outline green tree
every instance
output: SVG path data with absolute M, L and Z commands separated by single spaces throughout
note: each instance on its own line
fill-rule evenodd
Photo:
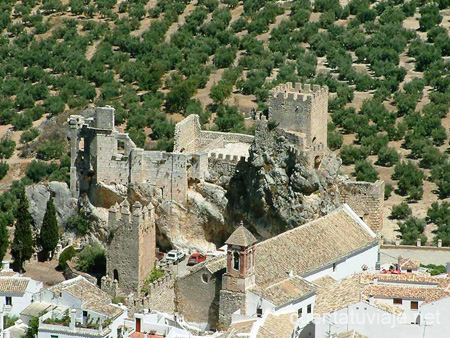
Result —
M 376 163 L 378 165 L 389 167 L 397 163 L 399 159 L 399 156 L 395 148 L 385 146 L 381 148 L 378 152 L 378 159 Z
M 40 238 L 43 249 L 47 255 L 54 251 L 59 241 L 59 228 L 56 216 L 56 210 L 54 204 L 53 197 L 50 197 L 47 203 L 46 212 L 45 212 L 43 221 L 40 233 Z
M 378 173 L 375 168 L 374 168 L 370 162 L 363 160 L 361 161 L 357 161 L 355 164 L 355 171 L 354 175 L 355 175 L 357 181 L 360 181 L 373 182 L 377 181 L 379 177 Z
M 396 219 L 405 219 L 410 216 L 412 215 L 412 211 L 408 204 L 405 202 L 403 202 L 401 203 L 392 207 L 391 218 Z
M 425 226 L 425 220 L 414 217 L 410 217 L 404 222 L 398 222 L 399 229 L 398 230 L 401 234 L 402 244 L 409 245 L 415 245 L 418 238 L 420 238 L 422 244 L 426 244 L 427 238 L 423 233 Z
M 15 226 L 14 237 L 11 249 L 11 254 L 14 260 L 13 265 L 14 269 L 19 272 L 24 272 L 23 265 L 25 261 L 29 260 L 34 252 L 33 243 L 33 238 L 31 226 L 32 219 L 29 210 L 29 204 L 25 192 L 25 188 L 21 187 L 18 197 L 18 204 L 15 216 L 16 221 Z
M 0 217 L 0 259 L 4 260 L 3 259 L 7 251 L 9 244 L 9 234 L 8 225 L 9 223 L 7 215 L 1 212 Z

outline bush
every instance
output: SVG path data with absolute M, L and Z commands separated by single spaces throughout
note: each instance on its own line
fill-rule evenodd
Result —
M 354 175 L 355 175 L 357 181 L 375 182 L 379 179 L 378 173 L 371 163 L 364 160 L 365 161 L 359 161 L 355 163 L 355 171 Z
M 399 156 L 395 148 L 385 146 L 380 149 L 378 153 L 378 159 L 376 163 L 378 165 L 389 167 L 394 165 L 395 164 L 399 161 Z
M 9 159 L 12 155 L 13 154 L 16 147 L 16 143 L 14 141 L 7 137 L 5 137 L 0 140 L 0 159 Z
M 384 199 L 386 200 L 390 197 L 392 192 L 393 192 L 394 188 L 391 184 L 386 183 L 385 185 L 384 194 Z
M 64 154 L 66 150 L 66 146 L 65 142 L 59 142 L 55 140 L 48 140 L 43 142 L 38 146 L 37 151 L 37 156 L 35 156 L 39 159 L 45 160 L 58 159 Z
M 77 269 L 84 272 L 104 274 L 106 273 L 106 260 L 105 251 L 103 247 L 99 243 L 95 242 L 94 244 L 85 246 L 79 255 L 79 259 Z
M 399 230 L 398 230 L 401 234 L 402 241 L 401 244 L 410 245 L 415 245 L 418 238 L 420 238 L 423 246 L 427 242 L 427 237 L 423 233 L 425 226 L 425 220 L 414 217 L 410 217 L 404 222 L 398 222 Z
M 92 222 L 88 216 L 82 213 L 77 214 L 70 217 L 67 223 L 67 229 L 69 229 L 75 232 L 80 236 L 84 236 L 85 235 L 92 229 Z
M 331 150 L 335 150 L 340 149 L 343 143 L 343 136 L 339 133 L 336 131 L 332 131 L 328 130 L 327 140 L 328 146 Z
M 36 183 L 48 177 L 51 173 L 57 169 L 57 165 L 55 164 L 48 164 L 42 161 L 33 160 L 29 166 L 26 171 L 26 175 L 31 181 Z
M 77 252 L 73 247 L 74 246 L 69 246 L 61 253 L 59 258 L 58 265 L 60 269 L 65 270 L 67 267 L 67 261 L 68 261 L 72 260 L 73 256 L 74 258 Z
M 409 195 L 410 200 L 418 200 L 422 198 L 423 192 L 423 181 L 424 175 L 422 171 L 415 166 L 412 162 L 408 161 L 408 163 L 401 162 L 396 165 L 394 169 L 394 173 L 391 178 L 398 181 L 398 190 L 400 195 Z
M 408 204 L 406 202 L 402 202 L 402 203 L 393 206 L 392 210 L 391 215 L 390 217 L 394 219 L 405 219 L 412 215 L 412 211 Z
M 4 162 L 0 162 L 0 180 L 4 178 L 6 175 L 9 169 L 10 168 L 8 163 Z
M 23 143 L 27 143 L 33 140 L 37 137 L 38 137 L 40 133 L 38 129 L 33 127 L 34 128 L 30 128 L 30 129 L 23 132 L 20 138 L 20 142 Z
M 367 149 L 363 147 L 357 148 L 351 145 L 344 145 L 341 150 L 340 152 L 340 156 L 344 165 L 348 165 L 353 164 L 357 161 L 361 161 L 366 159 L 368 155 L 368 151 Z

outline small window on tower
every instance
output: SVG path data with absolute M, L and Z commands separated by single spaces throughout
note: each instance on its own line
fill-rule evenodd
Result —
M 236 270 L 240 270 L 240 256 L 238 252 L 234 252 L 233 255 L 233 268 Z
M 120 140 L 118 140 L 117 143 L 117 152 L 120 154 L 124 154 L 125 152 L 125 145 L 124 141 Z
M 261 307 L 258 307 L 256 311 L 257 317 L 260 318 L 262 317 L 263 311 Z

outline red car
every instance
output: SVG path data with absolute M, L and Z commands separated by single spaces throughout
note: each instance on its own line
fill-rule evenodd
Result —
M 206 260 L 206 255 L 198 253 L 194 253 L 189 257 L 187 265 L 190 266 L 195 265 Z

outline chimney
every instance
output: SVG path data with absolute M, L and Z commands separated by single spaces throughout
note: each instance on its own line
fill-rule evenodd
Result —
M 419 247 L 421 247 L 421 238 L 417 238 L 416 246 Z
M 437 247 L 440 247 L 438 248 L 442 247 L 442 239 L 438 239 L 437 243 Z
M 374 297 L 371 293 L 369 296 L 368 302 L 369 300 L 369 304 L 374 304 Z
M 2 263 L 2 269 L 0 270 L 5 271 L 10 271 L 10 261 L 8 260 L 3 260 Z
M 76 326 L 76 309 L 71 309 L 70 318 L 70 324 L 69 326 L 70 330 L 75 330 Z

